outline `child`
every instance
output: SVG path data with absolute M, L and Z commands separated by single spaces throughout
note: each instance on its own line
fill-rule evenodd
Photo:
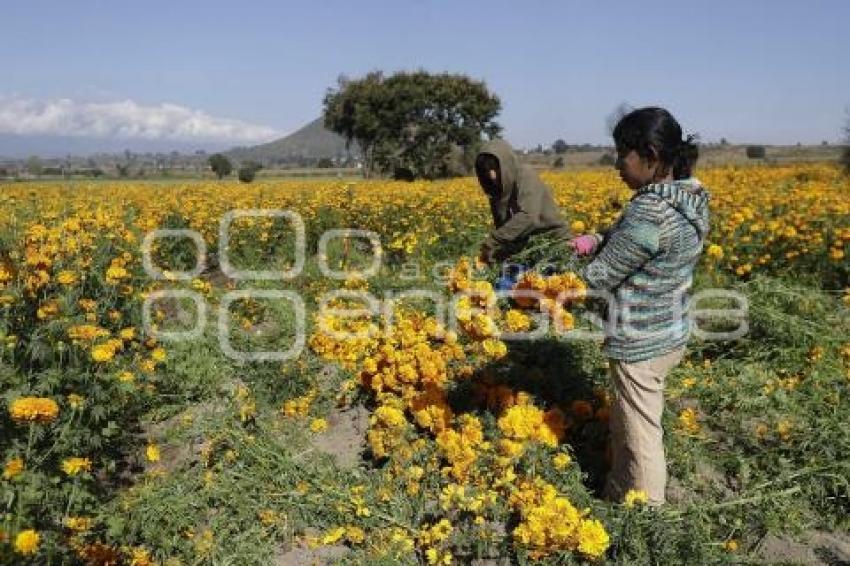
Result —
M 549 187 L 542 183 L 531 167 L 520 163 L 509 144 L 502 140 L 494 140 L 485 144 L 477 155 L 475 169 L 480 185 L 488 197 L 494 223 L 494 227 L 482 245 L 479 259 L 486 264 L 503 261 L 520 251 L 527 243 L 530 236 L 543 233 L 551 233 L 566 240 L 570 237 L 570 232 L 557 207 Z M 518 275 L 526 266 L 509 266 L 508 271 L 498 280 L 497 289 L 506 290 L 512 288 Z
M 603 350 L 609 359 L 609 371 L 614 386 L 610 421 L 612 466 L 605 489 L 608 500 L 621 501 L 629 489 L 646 491 L 650 504 L 659 505 L 665 501 L 666 467 L 661 423 L 665 377 L 682 359 L 690 328 L 684 300 L 709 229 L 708 208 L 709 194 L 691 174 L 699 153 L 691 135 L 683 141 L 681 127 L 669 112 L 661 108 L 649 107 L 632 111 L 620 120 L 613 132 L 618 157 L 615 165 L 622 179 L 635 193 L 620 219 L 605 234 L 581 235 L 570 242 L 579 255 L 596 255 L 581 273 L 590 288 L 611 293 L 617 315 L 606 335 Z

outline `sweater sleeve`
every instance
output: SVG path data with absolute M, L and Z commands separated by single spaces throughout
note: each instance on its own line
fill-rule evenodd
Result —
M 660 251 L 660 229 L 661 215 L 657 200 L 650 195 L 639 197 L 632 201 L 625 212 L 622 221 L 617 223 L 605 236 L 604 244 L 592 262 L 582 270 L 582 276 L 591 288 L 612 291 Z

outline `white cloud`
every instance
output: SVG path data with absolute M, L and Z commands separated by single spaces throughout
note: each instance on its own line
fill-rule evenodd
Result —
M 268 141 L 280 135 L 274 129 L 237 120 L 215 117 L 201 111 L 174 104 L 143 105 L 131 100 L 107 102 L 81 102 L 65 98 L 45 101 L 16 97 L 0 97 L 0 134 L 64 136 L 127 139 L 224 142 L 239 143 Z

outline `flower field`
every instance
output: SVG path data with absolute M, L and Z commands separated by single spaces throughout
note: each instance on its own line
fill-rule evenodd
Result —
M 543 297 L 510 304 L 493 296 L 494 274 L 470 262 L 491 221 L 484 197 L 473 178 L 429 182 L 345 181 L 179 182 L 20 183 L 0 185 L 0 447 L 0 562 L 12 564 L 294 564 L 330 562 L 376 564 L 554 563 L 695 564 L 793 560 L 796 556 L 772 554 L 771 540 L 791 541 L 801 551 L 838 559 L 850 542 L 850 179 L 829 164 L 700 169 L 698 176 L 711 192 L 712 231 L 694 286 L 734 291 L 747 299 L 746 335 L 731 341 L 692 340 L 684 361 L 668 378 L 665 424 L 670 480 L 667 507 L 650 509 L 640 491 L 615 504 L 598 498 L 606 469 L 607 367 L 596 342 L 570 338 L 589 323 L 583 285 L 569 259 L 552 276 L 525 275 L 518 285 Z M 617 218 L 630 195 L 612 170 L 542 173 L 576 234 L 603 228 Z M 299 266 L 292 222 L 281 216 L 236 216 L 229 225 L 227 250 L 220 246 L 222 219 L 230 210 L 294 210 L 303 221 L 305 261 Z M 305 309 L 303 346 L 289 359 L 256 360 L 227 353 L 286 350 L 299 341 L 298 302 L 266 298 L 277 289 L 298 294 Z M 362 237 L 321 239 L 325 231 L 344 228 L 373 231 L 380 240 L 380 270 L 364 277 L 375 253 Z M 296 270 L 291 279 L 234 278 L 221 266 L 223 257 L 240 270 Z M 198 243 L 175 234 L 150 239 L 153 229 L 193 231 L 208 252 L 199 270 Z M 203 310 L 207 314 L 190 339 L 172 340 L 167 334 L 190 330 Z M 372 299 L 381 303 L 381 312 L 352 311 Z M 455 319 L 445 322 L 436 296 L 450 306 Z M 511 333 L 540 331 L 534 340 L 511 340 Z M 327 267 L 347 274 L 328 278 Z

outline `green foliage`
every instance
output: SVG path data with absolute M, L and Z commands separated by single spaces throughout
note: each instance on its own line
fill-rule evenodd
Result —
M 211 169 L 217 176 L 220 179 L 231 174 L 233 168 L 232 164 L 228 158 L 222 154 L 217 153 L 210 156 L 208 160 Z
M 386 77 L 378 70 L 356 80 L 340 78 L 337 88 L 328 90 L 324 100 L 324 118 L 326 127 L 344 136 L 350 144 L 356 141 L 365 156 L 367 174 L 375 171 L 400 178 L 435 178 L 451 176 L 453 155 L 458 147 L 462 151 L 481 140 L 483 134 L 493 138 L 502 128 L 494 119 L 501 107 L 500 99 L 488 91 L 485 84 L 462 75 L 432 74 L 421 71 L 403 72 Z
M 766 156 L 766 150 L 764 146 L 760 145 L 752 145 L 746 147 L 746 154 L 748 158 L 753 159 L 764 159 Z
M 242 163 L 238 170 L 238 177 L 241 182 L 248 183 L 253 181 L 258 171 L 262 169 L 262 165 L 260 163 L 253 161 L 247 161 Z
M 34 176 L 38 176 L 42 173 L 44 168 L 43 163 L 39 157 L 35 156 L 32 156 L 27 159 L 25 166 L 28 172 Z
M 613 155 L 609 153 L 604 153 L 598 160 L 598 164 L 604 166 L 610 166 L 614 165 L 615 161 L 616 161 Z

